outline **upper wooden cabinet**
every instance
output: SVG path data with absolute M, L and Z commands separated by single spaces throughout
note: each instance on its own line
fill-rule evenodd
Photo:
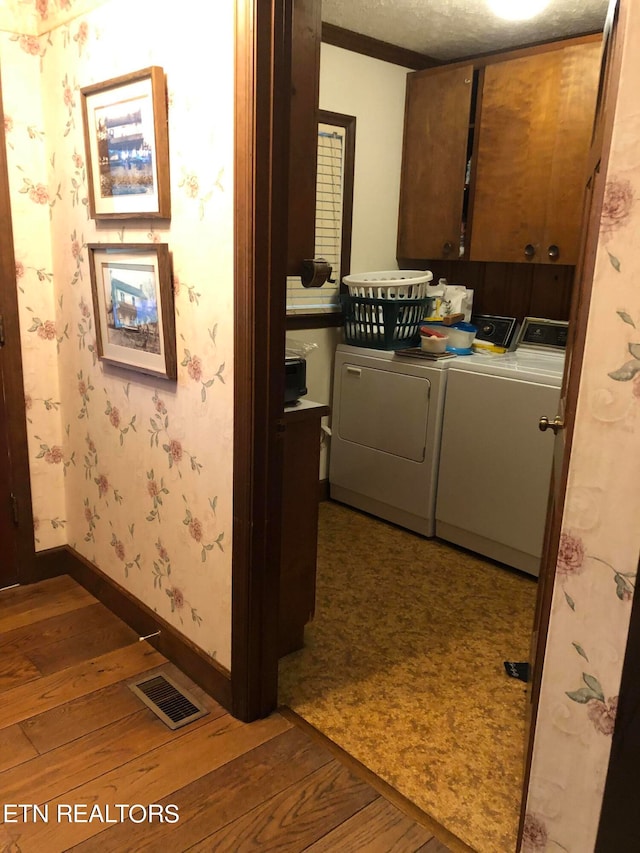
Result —
M 473 65 L 445 68 L 408 75 L 407 81 L 403 154 L 398 235 L 398 257 L 413 258 L 457 258 L 459 254 L 472 97 Z
M 593 125 L 600 64 L 600 43 L 595 42 L 558 49 L 488 66 L 484 71 L 473 202 L 470 256 L 472 260 L 575 264 L 577 260 L 588 155 Z
M 408 76 L 404 151 L 398 237 L 398 258 L 410 259 L 462 258 L 473 261 L 575 264 L 578 255 L 582 205 L 600 69 L 600 39 L 557 44 L 535 53 L 521 52 L 513 58 L 488 63 L 482 68 L 467 65 L 416 73 Z M 470 196 L 466 201 L 465 176 L 470 174 Z M 477 76 L 477 99 L 471 95 L 475 72 Z

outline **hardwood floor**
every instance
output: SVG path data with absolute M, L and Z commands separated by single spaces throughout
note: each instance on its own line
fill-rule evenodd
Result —
M 11 853 L 54 853 L 65 850 L 106 851 L 279 851 L 371 851 L 375 853 L 450 853 L 450 848 L 434 835 L 426 818 L 330 744 L 285 711 L 247 725 L 235 719 L 93 597 L 67 576 L 0 592 L 0 851 Z M 206 706 L 209 714 L 176 731 L 169 729 L 127 686 L 137 675 L 156 672 L 168 674 Z M 456 850 L 462 849 L 443 832 L 436 833 Z

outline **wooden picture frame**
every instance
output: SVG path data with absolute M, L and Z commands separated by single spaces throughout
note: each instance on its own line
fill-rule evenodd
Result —
M 89 261 L 95 320 L 97 353 L 100 358 L 109 363 L 155 376 L 173 380 L 177 378 L 176 331 L 170 258 L 167 244 L 88 244 Z
M 89 193 L 89 215 L 96 220 L 143 218 L 170 219 L 170 194 L 166 87 L 163 69 L 157 65 L 81 89 L 81 96 Z

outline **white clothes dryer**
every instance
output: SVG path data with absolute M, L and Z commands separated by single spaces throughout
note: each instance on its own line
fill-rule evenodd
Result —
M 332 430 L 329 478 L 332 498 L 426 536 L 433 536 L 435 531 L 435 505 L 442 421 L 448 365 L 456 359 L 427 360 L 412 358 L 397 352 L 364 348 L 342 344 L 336 349 L 332 411 Z

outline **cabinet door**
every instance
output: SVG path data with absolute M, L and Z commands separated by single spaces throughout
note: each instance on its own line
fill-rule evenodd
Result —
M 558 95 L 558 106 L 552 168 L 549 178 L 546 217 L 542 251 L 547 254 L 546 261 L 575 265 L 578 260 L 580 242 L 585 183 L 587 175 L 588 158 L 594 122 L 602 48 L 599 41 L 567 48 L 562 51 L 563 57 Z M 552 250 L 555 245 L 558 249 L 558 255 Z
M 451 70 L 435 70 L 407 75 L 407 89 L 398 235 L 398 258 L 458 258 L 461 228 L 473 75 L 472 64 Z
M 600 50 L 599 41 L 557 49 L 488 66 L 484 73 L 472 216 L 471 259 L 480 261 L 521 262 L 575 264 L 577 258 L 582 200 L 595 106 Z

